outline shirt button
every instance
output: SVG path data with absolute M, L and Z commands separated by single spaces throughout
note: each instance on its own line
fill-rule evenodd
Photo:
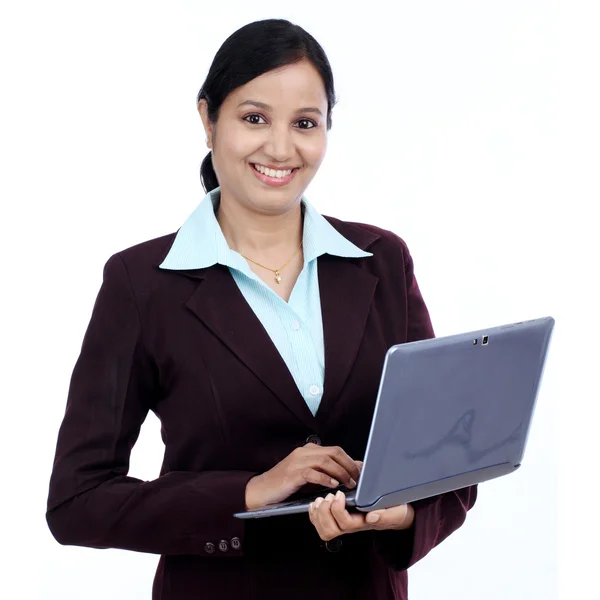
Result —
M 231 539 L 231 547 L 235 550 L 239 550 L 241 547 L 241 540 L 237 537 L 235 537 Z
M 219 544 L 219 550 L 222 552 L 228 552 L 229 548 L 229 543 L 225 540 L 221 540 Z
M 293 321 L 292 321 L 290 326 L 293 331 L 297 331 L 300 329 L 300 325 L 299 321 L 295 320 Z
M 318 385 L 314 385 L 314 384 L 310 386 L 309 391 L 311 395 L 315 396 L 319 394 L 320 392 L 320 388 Z
M 207 542 L 204 547 L 205 552 L 209 554 L 211 554 L 215 552 L 215 546 L 213 543 Z
M 321 446 L 322 442 L 319 436 L 315 434 L 312 434 L 307 437 L 305 444 L 307 444 L 312 443 Z

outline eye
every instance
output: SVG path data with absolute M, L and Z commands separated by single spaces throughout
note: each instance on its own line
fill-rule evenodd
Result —
M 316 123 L 310 119 L 302 119 L 297 122 L 299 124 L 303 124 L 305 125 L 298 127 L 301 129 L 310 129 L 318 126 L 317 125 Z
M 264 124 L 257 121 L 261 119 L 266 123 L 266 122 L 262 116 L 258 114 L 251 114 L 244 117 L 243 116 L 243 120 L 252 124 Z

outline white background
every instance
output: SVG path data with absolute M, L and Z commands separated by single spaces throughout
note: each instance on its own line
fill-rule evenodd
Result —
M 103 264 L 111 254 L 139 242 L 176 230 L 204 195 L 197 172 L 207 148 L 194 100 L 218 46 L 238 27 L 260 18 L 285 17 L 306 28 L 326 49 L 334 71 L 339 102 L 335 108 L 327 158 L 306 196 L 322 213 L 390 228 L 407 240 L 438 336 L 551 314 L 557 322 L 524 464 L 515 475 L 481 485 L 479 498 L 465 525 L 411 571 L 411 599 L 510 600 L 597 598 L 598 507 L 598 369 L 597 218 L 600 120 L 598 10 L 594 3 L 507 0 L 371 1 L 365 5 L 307 0 L 287 6 L 281 2 L 103 1 L 3 2 L 0 17 L 1 257 L 2 481 L 1 530 L 3 598 L 52 600 L 148 599 L 157 557 L 114 550 L 103 551 L 59 546 L 47 530 L 44 517 L 48 480 L 70 377 L 101 280 Z M 146 479 L 157 477 L 162 457 L 158 421 L 150 416 L 133 453 L 131 474 Z

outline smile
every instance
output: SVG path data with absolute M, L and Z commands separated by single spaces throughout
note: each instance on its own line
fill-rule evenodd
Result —
M 271 186 L 280 186 L 285 185 L 292 180 L 299 169 L 298 168 L 283 170 L 278 170 L 270 169 L 259 164 L 251 163 L 252 170 L 258 179 L 264 183 Z

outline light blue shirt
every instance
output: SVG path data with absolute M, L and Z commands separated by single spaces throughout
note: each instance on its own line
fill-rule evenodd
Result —
M 360 249 L 343 236 L 302 197 L 304 208 L 303 242 L 304 265 L 287 302 L 270 289 L 250 268 L 246 260 L 238 253 L 230 249 L 220 227 L 214 212 L 220 200 L 220 187 L 207 194 L 203 200 L 180 228 L 168 254 L 159 267 L 165 269 L 180 270 L 206 268 L 216 264 L 227 266 L 244 297 L 264 327 L 286 364 L 311 412 L 316 415 L 322 396 L 324 379 L 324 341 L 316 258 L 324 254 L 356 258 L 368 257 L 373 255 Z

